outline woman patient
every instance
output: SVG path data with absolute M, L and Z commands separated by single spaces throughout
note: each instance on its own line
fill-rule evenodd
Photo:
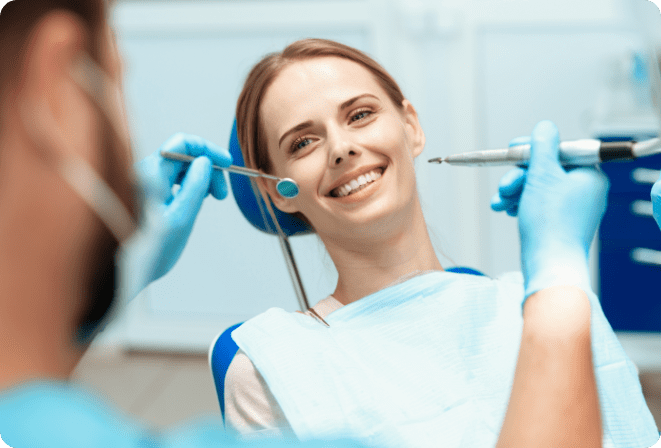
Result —
M 259 182 L 279 210 L 298 215 L 314 228 L 338 270 L 336 290 L 305 314 L 273 309 L 247 322 L 232 334 L 240 349 L 228 370 L 225 389 L 226 424 L 240 433 L 294 434 L 301 438 L 347 436 L 381 446 L 495 446 L 508 404 L 522 332 L 522 305 L 527 294 L 520 273 L 496 279 L 445 272 L 432 247 L 416 189 L 414 159 L 423 151 L 426 140 L 415 110 L 389 74 L 374 61 L 358 50 L 330 41 L 312 39 L 293 43 L 282 52 L 265 57 L 250 72 L 237 105 L 237 130 L 246 165 L 282 177 L 296 179 L 301 193 L 291 200 L 279 196 L 272 183 Z M 635 369 L 622 350 L 592 294 L 592 349 L 602 415 L 604 446 L 628 446 L 645 435 L 658 434 L 642 396 Z

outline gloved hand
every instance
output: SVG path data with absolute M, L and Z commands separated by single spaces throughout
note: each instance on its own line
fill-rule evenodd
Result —
M 171 137 L 155 152 L 136 164 L 136 172 L 143 195 L 143 208 L 139 229 L 124 247 L 121 255 L 122 269 L 122 294 L 126 299 L 131 300 L 150 283 L 165 275 L 177 262 L 188 240 L 198 213 L 206 196 L 210 194 L 217 199 L 223 199 L 227 196 L 228 188 L 224 175 L 221 171 L 212 169 L 212 164 L 224 167 L 231 165 L 232 158 L 229 152 L 197 136 L 178 133 Z M 163 158 L 160 154 L 161 150 L 181 153 L 197 157 L 192 163 L 175 161 Z M 173 187 L 176 183 L 181 187 L 173 194 Z
M 522 268 L 525 281 L 525 297 L 547 287 L 558 285 L 576 285 L 587 291 L 591 291 L 587 260 L 590 245 L 605 211 L 609 183 L 604 174 L 596 167 L 585 167 L 566 169 L 561 166 L 558 159 L 559 136 L 556 126 L 548 121 L 542 121 L 534 128 L 531 138 L 517 139 L 509 145 L 531 143 L 531 159 L 527 168 L 517 168 L 507 173 L 501 180 L 498 193 L 493 197 L 491 207 L 496 211 L 505 211 L 512 216 L 518 215 L 521 249 Z
M 653 214 L 656 221 L 661 229 L 661 177 L 654 185 L 651 192 L 651 197 L 653 204 Z

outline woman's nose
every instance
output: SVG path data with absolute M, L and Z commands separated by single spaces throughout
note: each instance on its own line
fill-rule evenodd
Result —
M 344 156 L 339 155 L 333 160 L 333 164 L 335 165 L 339 165 L 346 159 L 351 156 L 357 155 L 356 151 L 352 150 L 348 150 Z
M 340 135 L 340 133 L 336 133 L 331 140 L 331 150 L 329 156 L 329 161 L 331 166 L 338 166 L 352 157 L 359 155 L 360 151 L 351 141 L 344 136 Z

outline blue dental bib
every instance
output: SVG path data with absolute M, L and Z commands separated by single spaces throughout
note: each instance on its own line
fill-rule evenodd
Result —
M 370 446 L 407 448 L 442 447 L 495 447 L 509 399 L 521 339 L 523 288 L 521 275 L 517 273 L 495 279 L 443 272 L 431 272 L 390 287 L 343 307 L 327 316 L 328 327 L 305 315 L 272 309 L 242 325 L 231 336 L 249 357 L 264 378 L 297 436 L 303 440 L 341 436 L 356 439 Z M 654 421 L 644 401 L 634 365 L 628 359 L 603 315 L 597 299 L 591 296 L 593 354 L 600 396 L 605 437 L 603 446 L 636 447 L 651 446 L 659 438 Z

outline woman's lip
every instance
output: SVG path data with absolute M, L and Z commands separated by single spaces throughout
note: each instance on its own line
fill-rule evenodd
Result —
M 359 170 L 357 170 L 342 178 L 340 182 L 338 182 L 329 190 L 325 196 L 330 197 L 337 197 L 331 195 L 331 192 L 357 178 L 362 175 L 369 173 L 377 169 L 381 169 L 381 176 L 386 171 L 387 165 L 375 165 Z
M 330 196 L 327 197 L 346 203 L 358 202 L 364 199 L 368 196 L 372 194 L 372 192 L 374 185 L 379 183 L 383 179 L 386 169 L 384 168 L 381 176 L 376 180 L 369 183 L 361 190 L 355 193 L 340 197 Z

